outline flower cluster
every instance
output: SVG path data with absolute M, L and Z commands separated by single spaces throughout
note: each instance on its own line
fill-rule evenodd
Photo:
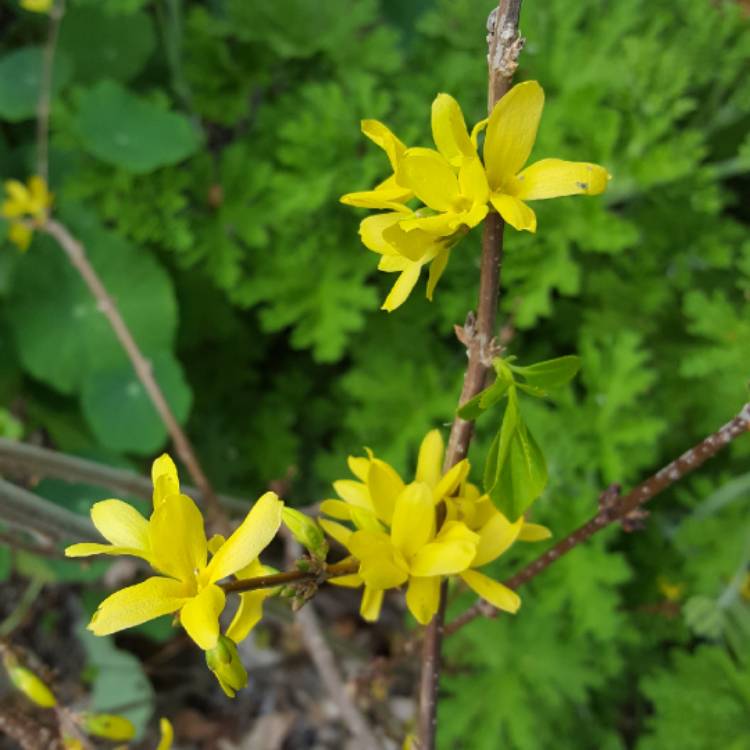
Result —
M 272 571 L 259 562 L 258 555 L 273 540 L 281 524 L 283 503 L 272 491 L 264 494 L 254 505 L 240 525 L 228 539 L 216 535 L 209 542 L 205 534 L 203 516 L 191 498 L 181 493 L 176 467 L 166 454 L 153 464 L 153 512 L 148 520 L 122 500 L 110 499 L 93 504 L 91 515 L 95 527 L 110 544 L 80 543 L 66 548 L 67 557 L 81 557 L 99 554 L 136 556 L 146 561 L 158 575 L 114 593 L 102 602 L 88 627 L 96 635 L 107 635 L 173 612 L 192 640 L 206 652 L 209 665 L 230 697 L 248 681 L 239 674 L 229 646 L 243 640 L 261 617 L 262 602 L 271 592 L 264 590 L 243 593 L 236 613 L 224 637 L 220 633 L 219 617 L 225 607 L 225 594 L 218 582 L 230 576 L 241 578 L 258 576 Z
M 40 176 L 32 176 L 26 185 L 17 180 L 9 180 L 4 183 L 6 199 L 0 206 L 0 215 L 10 222 L 8 237 L 21 251 L 25 251 L 31 242 L 33 231 L 29 223 L 45 221 L 52 203 L 53 197 L 48 190 L 46 182 Z
M 468 460 L 464 459 L 444 473 L 442 469 L 444 446 L 440 433 L 433 429 L 424 439 L 420 447 L 415 480 L 407 485 L 392 467 L 369 452 L 367 457 L 349 457 L 349 467 L 357 480 L 338 480 L 333 486 L 339 498 L 323 501 L 321 511 L 331 518 L 320 522 L 329 535 L 343 545 L 360 564 L 357 573 L 330 580 L 339 586 L 364 587 L 360 613 L 367 620 L 377 620 L 385 591 L 406 584 L 406 604 L 418 623 L 427 624 L 437 612 L 442 579 L 446 576 L 457 575 L 478 594 L 499 609 L 516 613 L 521 601 L 514 591 L 477 570 L 498 558 L 516 541 L 534 541 L 548 538 L 551 534 L 546 528 L 526 522 L 523 516 L 512 524 L 467 478 L 470 467 Z
M 372 120 L 362 121 L 362 132 L 387 153 L 393 173 L 372 190 L 346 194 L 340 200 L 347 205 L 386 211 L 363 219 L 359 228 L 363 245 L 381 256 L 378 268 L 386 272 L 398 272 L 399 276 L 382 306 L 387 311 L 395 310 L 406 300 L 418 281 L 422 267 L 429 266 L 426 297 L 431 300 L 435 288 L 447 265 L 451 248 L 472 228 L 484 220 L 491 207 L 498 212 L 504 221 L 518 230 L 536 231 L 536 215 L 526 202 L 569 195 L 597 195 L 605 190 L 609 177 L 605 168 L 591 163 L 544 159 L 524 168 L 534 144 L 544 103 L 544 92 L 536 81 L 517 84 L 495 106 L 489 118 L 477 123 L 469 134 L 460 105 L 448 94 L 438 94 L 432 105 L 432 134 L 437 149 L 408 148 L 382 123 Z M 486 128 L 482 159 L 478 147 L 479 134 Z M 408 204 L 417 198 L 423 205 L 414 208 Z

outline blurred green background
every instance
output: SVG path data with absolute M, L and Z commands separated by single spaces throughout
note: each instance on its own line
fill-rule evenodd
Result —
M 218 489 L 254 499 L 272 480 L 294 476 L 288 501 L 302 506 L 326 497 L 331 481 L 346 475 L 345 457 L 366 445 L 410 475 L 418 441 L 428 429 L 451 423 L 466 357 L 451 331 L 475 304 L 480 234 L 476 230 L 456 249 L 431 305 L 421 286 L 395 315 L 377 310 L 393 278 L 376 272 L 376 256 L 359 245 L 359 212 L 338 204 L 339 194 L 368 187 L 388 175 L 384 155 L 359 133 L 360 118 L 381 118 L 409 145 L 429 145 L 429 104 L 440 90 L 456 96 L 471 123 L 483 117 L 486 98 L 485 22 L 492 0 L 69 0 L 59 39 L 51 140 L 51 182 L 58 216 L 77 233 L 115 296 Z M 516 80 L 539 79 L 548 98 L 533 159 L 550 156 L 605 164 L 614 177 L 604 197 L 538 203 L 538 235 L 507 232 L 501 311 L 513 354 L 527 362 L 578 352 L 584 361 L 579 381 L 551 404 L 527 404 L 525 413 L 549 461 L 551 484 L 533 514 L 560 537 L 595 512 L 597 496 L 611 481 L 631 485 L 731 418 L 747 399 L 750 374 L 750 19 L 741 4 L 727 0 L 526 0 L 521 19 L 527 45 Z M 441 718 L 441 747 L 520 750 L 602 748 L 741 750 L 750 747 L 750 439 L 745 439 L 654 504 L 646 530 L 627 536 L 613 528 L 571 554 L 527 587 L 520 616 L 476 623 L 451 639 Z M 151 459 L 167 446 L 166 433 L 84 288 L 54 243 L 38 235 L 25 256 L 4 240 L 0 250 L 0 434 L 146 472 Z M 35 108 L 47 18 L 0 3 L 0 176 L 25 179 L 34 170 Z M 44 481 L 39 493 L 84 514 L 97 492 Z M 470 451 L 478 481 L 492 424 L 487 424 Z M 76 579 L 78 568 L 46 563 L 63 580 Z M 495 573 L 509 575 L 518 556 L 502 558 Z M 10 576 L 8 549 L 0 551 L 0 575 Z

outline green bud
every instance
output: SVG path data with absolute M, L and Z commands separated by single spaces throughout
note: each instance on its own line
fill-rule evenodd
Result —
M 30 700 L 37 705 L 44 708 L 51 708 L 57 705 L 57 701 L 54 695 L 47 685 L 33 672 L 20 664 L 13 655 L 6 653 L 3 660 L 7 673 L 12 684 Z
M 135 727 L 128 719 L 119 715 L 86 713 L 81 716 L 81 725 L 86 732 L 91 735 L 115 741 L 127 741 L 133 738 L 135 734 Z
M 315 521 L 299 511 L 285 506 L 282 511 L 283 520 L 289 530 L 297 541 L 310 552 L 312 556 L 320 560 L 325 559 L 328 551 L 328 545 L 322 530 Z
M 247 673 L 239 658 L 236 644 L 226 636 L 220 635 L 216 648 L 206 651 L 206 662 L 208 667 L 214 674 L 223 690 L 228 697 L 233 698 L 236 692 L 247 685 L 248 677 Z

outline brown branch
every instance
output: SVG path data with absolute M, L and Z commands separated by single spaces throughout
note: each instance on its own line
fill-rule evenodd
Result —
M 570 551 L 613 522 L 620 521 L 627 528 L 646 513 L 640 507 L 698 468 L 737 438 L 750 430 L 750 401 L 734 419 L 639 484 L 623 497 L 610 489 L 601 494 L 599 513 L 530 563 L 504 583 L 515 590 L 529 581 Z M 446 626 L 445 633 L 450 635 L 480 616 L 497 617 L 498 611 L 488 603 L 480 600 Z
M 359 570 L 359 562 L 352 560 L 344 560 L 334 564 L 322 566 L 318 569 L 303 570 L 299 569 L 287 571 L 281 573 L 241 580 L 233 580 L 219 585 L 228 593 L 238 593 L 255 590 L 315 581 L 321 583 L 331 578 L 353 574 Z
M 337 666 L 335 657 L 331 648 L 325 637 L 311 599 L 295 612 L 295 618 L 302 641 L 318 673 L 322 683 L 339 710 L 342 720 L 356 741 L 356 747 L 365 750 L 381 750 L 381 745 L 376 738 L 366 720 L 347 690 L 342 676 Z M 293 560 L 301 555 L 302 550 L 291 534 L 287 532 L 284 536 L 288 559 Z
M 54 62 L 60 26 L 65 10 L 65 0 L 57 0 L 50 11 L 49 16 L 49 28 L 47 41 L 44 48 L 40 81 L 40 88 L 37 106 L 37 131 L 36 135 L 37 153 L 37 173 L 47 184 L 49 176 L 49 130 L 53 77 Z
M 39 228 L 55 239 L 63 249 L 72 265 L 79 273 L 97 302 L 98 308 L 105 316 L 132 365 L 136 375 L 144 388 L 169 434 L 179 457 L 186 467 L 199 490 L 209 516 L 209 522 L 218 523 L 224 518 L 217 496 L 203 470 L 190 441 L 177 420 L 154 376 L 152 367 L 137 345 L 115 302 L 87 257 L 83 246 L 64 225 L 53 219 L 49 219 Z
M 491 212 L 485 221 L 483 237 L 478 306 L 476 318 L 470 315 L 458 338 L 467 346 L 468 361 L 459 406 L 475 396 L 483 389 L 491 363 L 494 346 L 503 246 L 504 223 L 497 213 Z M 499 5 L 488 18 L 488 112 L 491 113 L 495 105 L 510 88 L 523 42 L 518 29 L 522 0 L 500 0 Z M 422 669 L 419 692 L 418 741 L 419 750 L 434 750 L 435 746 L 440 669 L 447 583 L 441 585 L 439 610 L 425 631 L 422 655 Z M 452 426 L 444 463 L 444 472 L 466 456 L 473 434 L 473 424 L 456 416 Z

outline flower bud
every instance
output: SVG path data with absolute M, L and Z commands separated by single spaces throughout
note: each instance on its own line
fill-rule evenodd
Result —
M 156 750 L 171 750 L 174 734 L 173 728 L 169 720 L 163 717 L 160 720 L 160 733 L 161 735 L 159 743 Z
M 12 684 L 30 700 L 37 705 L 44 708 L 51 708 L 57 705 L 57 701 L 53 693 L 41 679 L 30 670 L 19 664 L 18 660 L 11 653 L 6 653 L 3 660 L 7 673 Z
M 215 675 L 222 689 L 228 697 L 233 698 L 236 691 L 243 688 L 247 685 L 248 677 L 247 673 L 239 658 L 236 644 L 226 636 L 220 635 L 217 645 L 214 649 L 206 651 L 206 662 L 208 667 Z
M 91 735 L 115 741 L 127 741 L 133 738 L 135 734 L 135 726 L 126 718 L 119 715 L 89 713 L 81 714 L 81 725 L 86 732 Z
M 315 521 L 299 511 L 285 506 L 282 511 L 283 521 L 296 540 L 310 552 L 312 556 L 320 560 L 325 559 L 328 551 L 328 546 L 322 530 Z

